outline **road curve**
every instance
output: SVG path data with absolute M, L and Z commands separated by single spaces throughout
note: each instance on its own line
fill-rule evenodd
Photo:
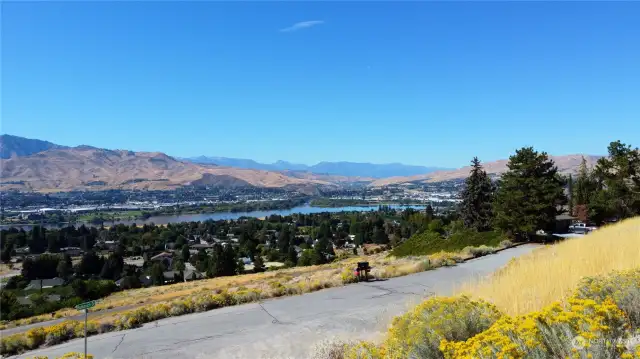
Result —
M 205 312 L 170 318 L 147 324 L 140 328 L 94 336 L 88 339 L 88 353 L 93 354 L 96 359 L 113 358 L 177 359 L 182 358 L 239 358 L 257 359 L 310 358 L 309 353 L 315 345 L 332 338 L 351 339 L 373 338 L 386 330 L 391 318 L 405 311 L 430 294 L 449 295 L 459 285 L 489 274 L 505 265 L 510 259 L 530 252 L 539 246 L 533 245 L 524 245 L 502 251 L 496 254 L 471 260 L 453 267 L 445 267 L 434 270 L 377 282 L 361 283 L 323 290 L 303 295 L 273 299 L 261 302 L 223 308 Z M 24 358 L 38 355 L 59 356 L 68 352 L 84 352 L 83 339 L 77 339 L 63 344 L 23 354 L 13 358 Z

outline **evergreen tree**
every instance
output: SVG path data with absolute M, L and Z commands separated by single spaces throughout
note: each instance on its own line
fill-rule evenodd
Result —
M 435 213 L 433 207 L 429 203 L 425 209 L 426 216 L 429 220 L 433 218 Z
M 189 261 L 190 255 L 189 246 L 186 244 L 182 246 L 181 253 L 181 258 L 185 263 Z
M 291 244 L 291 237 L 289 229 L 289 226 L 286 225 L 281 228 L 277 241 L 277 244 L 279 249 L 281 253 L 286 254 Z
M 290 262 L 292 266 L 293 266 L 297 265 L 298 261 L 298 255 L 296 249 L 295 251 L 295 246 L 291 245 L 288 250 L 287 253 L 285 262 Z
M 483 168 L 479 159 L 475 156 L 471 162 L 472 166 L 470 173 L 465 182 L 466 185 L 462 193 L 462 202 L 460 208 L 460 214 L 466 227 L 474 229 L 478 231 L 486 231 L 491 229 L 492 211 L 492 205 L 494 189 L 493 185 Z
M 163 266 L 159 263 L 154 263 L 151 268 L 150 275 L 153 285 L 163 285 L 164 283 L 164 270 Z
M 594 174 L 599 190 L 590 203 L 589 214 L 594 217 L 597 222 L 602 222 L 609 217 L 626 218 L 640 214 L 640 150 L 617 141 L 610 143 L 608 150 L 609 156 L 600 158 L 594 170 Z
M 583 156 L 581 162 L 579 166 L 577 177 L 575 185 L 573 189 L 573 201 L 574 207 L 578 205 L 587 205 L 589 201 L 590 196 L 596 189 L 596 185 L 593 180 L 591 172 L 587 166 L 586 160 Z
M 553 231 L 555 224 L 555 217 L 562 212 L 561 207 L 568 201 L 564 192 L 564 180 L 558 173 L 558 169 L 545 152 L 539 153 L 531 147 L 526 147 L 519 150 L 509 159 L 508 170 L 501 178 L 494 202 L 495 223 L 497 227 L 514 236 L 519 240 L 530 240 L 532 234 L 541 229 L 548 232 Z
M 254 272 L 258 273 L 259 272 L 264 272 L 266 269 L 261 255 L 256 255 L 256 256 L 253 262 L 254 266 Z
M 72 269 L 69 263 L 66 259 L 67 257 L 71 258 L 67 255 L 65 255 L 65 259 L 60 261 L 59 262 L 56 269 L 57 274 L 59 278 L 66 279 L 71 273 Z
M 574 214 L 574 205 L 573 186 L 573 178 L 571 174 L 569 174 L 568 181 L 568 198 L 569 214 L 572 215 Z

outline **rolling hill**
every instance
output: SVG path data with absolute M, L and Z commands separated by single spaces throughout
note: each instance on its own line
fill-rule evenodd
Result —
M 92 190 L 115 189 L 169 189 L 192 184 L 231 187 L 245 186 L 290 188 L 308 190 L 318 186 L 335 186 L 331 181 L 311 178 L 301 178 L 291 177 L 279 172 L 236 168 L 211 165 L 201 165 L 179 160 L 160 152 L 137 152 L 122 150 L 110 150 L 84 146 L 70 148 L 54 148 L 27 156 L 9 158 L 2 161 L 1 177 L 3 190 L 11 189 L 41 191 Z
M 456 170 L 446 171 L 438 171 L 426 174 L 413 176 L 397 177 L 393 177 L 381 179 L 374 181 L 369 184 L 370 187 L 379 187 L 389 185 L 407 183 L 431 183 L 457 179 L 461 179 L 466 178 L 469 174 L 471 167 L 467 166 Z M 583 156 L 586 160 L 588 166 L 594 166 L 601 156 L 574 154 L 572 155 L 554 156 L 550 156 L 554 161 L 560 172 L 564 174 L 576 174 Z M 507 170 L 508 159 L 506 159 L 496 161 L 483 163 L 484 170 L 490 175 L 499 176 Z

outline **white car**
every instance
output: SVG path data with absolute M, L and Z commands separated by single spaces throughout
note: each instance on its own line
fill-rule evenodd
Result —
M 587 224 L 580 222 L 576 223 L 572 224 L 574 225 L 569 226 L 569 231 L 573 233 L 579 233 L 586 234 L 592 231 L 597 229 L 597 227 L 593 226 L 588 226 Z

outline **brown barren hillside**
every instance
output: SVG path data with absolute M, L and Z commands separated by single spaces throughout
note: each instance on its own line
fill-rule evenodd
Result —
M 392 177 L 374 181 L 369 185 L 372 187 L 379 187 L 388 185 L 405 183 L 410 182 L 418 182 L 429 183 L 466 178 L 469 174 L 471 167 L 467 166 L 456 170 L 448 171 L 440 171 L 427 174 L 407 177 Z M 554 161 L 560 172 L 564 174 L 575 174 L 577 171 L 583 156 L 586 160 L 588 166 L 594 166 L 601 156 L 584 155 L 574 154 L 575 155 L 554 156 L 550 156 Z M 491 175 L 499 176 L 507 170 L 507 166 L 508 160 L 505 159 L 496 161 L 483 163 L 483 166 L 486 172 Z
M 177 160 L 165 154 L 157 152 L 135 152 L 123 150 L 110 150 L 84 146 L 73 148 L 53 149 L 27 156 L 2 160 L 1 173 L 2 190 L 12 189 L 42 191 L 93 190 L 114 189 L 170 189 L 191 184 L 202 184 L 228 186 L 278 187 L 316 185 L 331 185 L 331 182 L 312 179 L 293 178 L 277 172 L 202 165 Z

